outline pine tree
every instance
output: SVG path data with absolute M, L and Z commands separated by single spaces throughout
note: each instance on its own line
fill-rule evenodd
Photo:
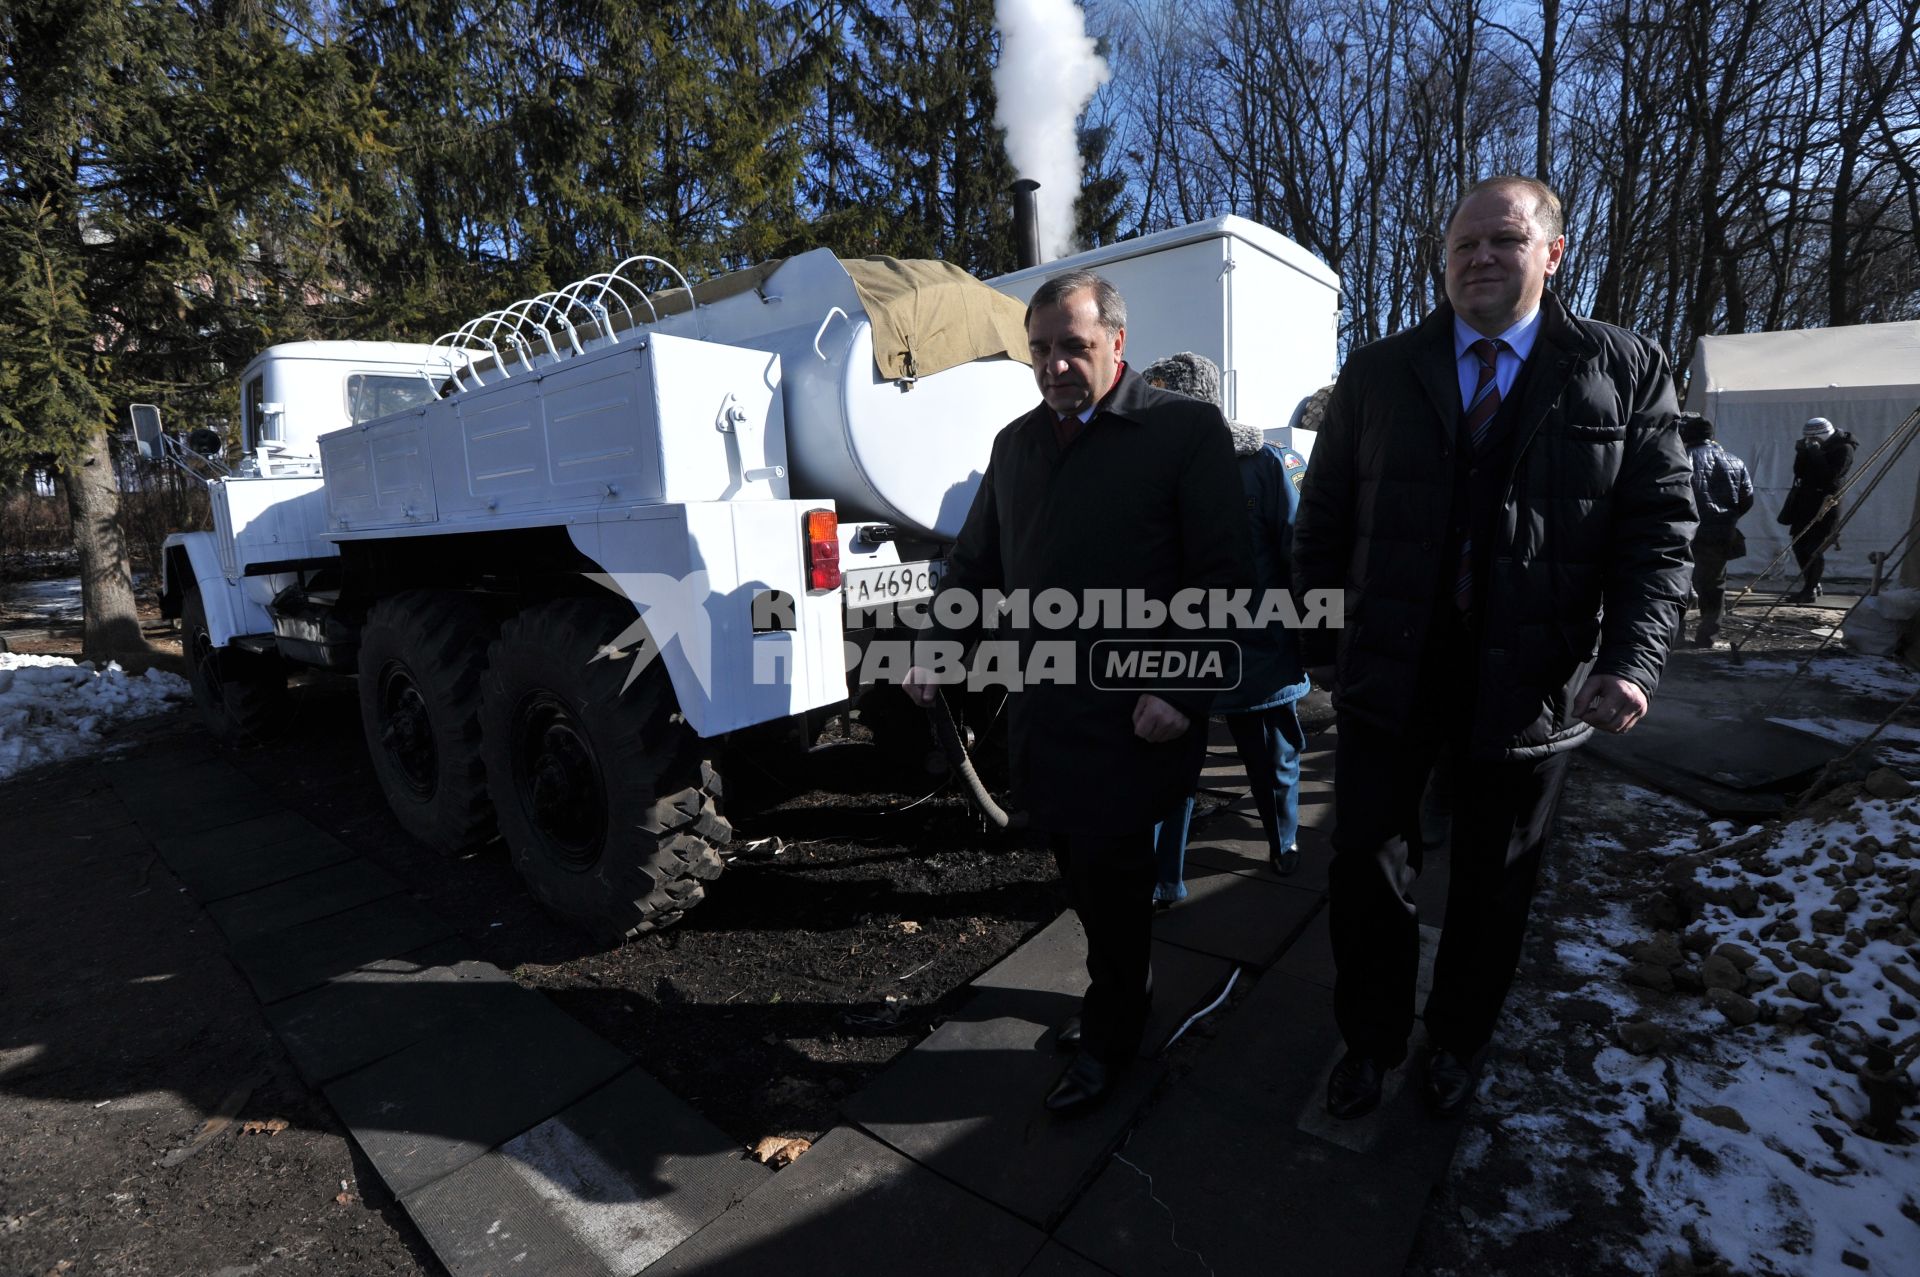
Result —
M 85 189 L 99 154 L 97 138 L 119 128 L 112 82 L 130 34 L 131 15 L 110 0 L 20 0 L 0 11 L 0 50 L 4 50 L 6 78 L 0 85 L 0 152 L 6 196 L 0 217 L 0 455 L 11 466 L 31 458 L 50 458 L 61 479 L 72 519 L 82 585 L 85 655 L 96 660 L 142 648 L 125 541 L 118 524 L 118 497 L 105 437 L 112 405 L 104 389 L 112 359 L 102 347 L 88 266 L 107 247 L 88 224 Z
M 81 571 L 87 654 L 96 658 L 141 647 L 108 440 L 129 401 L 158 400 L 176 423 L 199 424 L 230 409 L 231 373 L 263 344 L 312 332 L 315 304 L 352 292 L 343 233 L 353 218 L 346 176 L 374 149 L 366 90 L 305 6 L 231 3 L 128 5 L 115 0 L 18 0 L 0 10 L 5 76 L 0 88 L 0 282 L 0 365 L 11 393 L 0 407 L 0 455 L 51 457 L 67 491 Z
M 862 52 L 848 56 L 855 85 L 851 114 L 866 153 L 865 195 L 883 214 L 888 250 L 898 255 L 945 258 L 976 274 L 989 275 L 1011 269 L 1014 263 L 1007 190 L 1014 177 L 994 118 L 995 98 L 991 76 L 998 51 L 991 0 L 877 0 L 871 6 L 849 14 Z

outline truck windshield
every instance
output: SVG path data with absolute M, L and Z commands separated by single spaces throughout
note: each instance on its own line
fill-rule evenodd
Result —
M 398 375 L 351 374 L 346 382 L 351 423 L 358 424 L 431 401 L 434 395 L 427 381 L 420 376 Z

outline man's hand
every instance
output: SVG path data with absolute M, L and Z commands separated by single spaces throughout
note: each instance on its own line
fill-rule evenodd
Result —
M 911 666 L 901 686 L 910 700 L 915 704 L 923 708 L 930 707 L 939 693 L 938 684 L 933 673 L 923 667 Z
M 1174 739 L 1184 733 L 1190 725 L 1190 719 L 1182 712 L 1158 697 L 1144 692 L 1139 697 L 1134 708 L 1132 723 L 1136 735 L 1150 743 L 1160 743 Z
M 1330 691 L 1334 684 L 1337 667 L 1333 664 L 1308 667 L 1304 671 L 1313 687 Z
M 1588 678 L 1574 698 L 1573 710 L 1580 719 L 1601 730 L 1616 734 L 1628 731 L 1647 713 L 1648 703 L 1645 692 L 1633 681 L 1618 676 L 1594 674 Z

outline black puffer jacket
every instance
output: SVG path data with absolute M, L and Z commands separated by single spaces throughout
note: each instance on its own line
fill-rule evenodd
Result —
M 1657 346 L 1616 327 L 1571 316 L 1548 294 L 1526 376 L 1518 389 L 1498 537 L 1476 548 L 1476 593 L 1481 605 L 1476 702 L 1469 743 L 1476 757 L 1533 757 L 1573 747 L 1592 731 L 1571 713 L 1572 696 L 1591 671 L 1623 676 L 1653 692 L 1689 585 L 1692 524 L 1691 466 L 1674 424 L 1676 406 L 1667 360 Z M 1353 352 L 1340 374 L 1312 454 L 1294 541 L 1295 587 L 1345 589 L 1345 626 L 1338 638 L 1337 707 L 1388 730 L 1403 730 L 1412 716 L 1441 583 L 1453 579 L 1446 557 L 1460 404 L 1452 309 L 1444 304 L 1421 325 Z

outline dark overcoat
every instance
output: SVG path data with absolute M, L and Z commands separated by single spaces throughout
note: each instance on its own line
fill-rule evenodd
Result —
M 1777 520 L 1793 528 L 1796 534 L 1822 517 L 1823 510 L 1830 516 L 1839 508 L 1826 509 L 1826 500 L 1839 493 L 1851 468 L 1857 443 L 1855 436 L 1845 430 L 1837 430 L 1823 438 L 1803 438 L 1796 446 L 1793 468 L 1793 483 Z
M 1043 403 L 1002 430 L 948 563 L 942 591 L 1068 591 L 1084 616 L 1087 599 L 1133 589 L 1164 604 L 1182 589 L 1252 589 L 1250 536 L 1231 438 L 1219 410 L 1212 405 L 1151 387 L 1130 368 L 1064 450 L 1057 442 L 1054 415 Z M 1076 667 L 1071 681 L 1027 683 L 1009 701 L 1009 740 L 1014 804 L 1035 828 L 1056 832 L 1127 833 L 1144 831 L 1194 789 L 1203 752 L 1212 691 L 1190 687 L 1158 693 L 1188 716 L 1193 726 L 1176 740 L 1155 744 L 1136 737 L 1131 724 L 1138 690 L 1101 690 L 1089 678 L 1094 645 L 1104 640 L 1154 636 L 1105 626 L 1042 629 L 1037 618 L 1025 631 L 936 628 L 935 637 L 1017 642 L 1025 665 L 1036 641 L 1072 643 Z M 1163 637 L 1195 637 L 1163 625 Z
M 1475 757 L 1529 758 L 1572 748 L 1592 732 L 1571 709 L 1575 693 L 1592 671 L 1628 678 L 1652 695 L 1689 588 L 1692 529 L 1691 466 L 1675 425 L 1676 400 L 1666 358 L 1657 346 L 1623 329 L 1570 315 L 1550 293 L 1542 300 L 1542 321 L 1517 394 L 1493 543 L 1475 545 L 1474 591 L 1480 610 L 1474 708 L 1467 743 Z M 1454 576 L 1449 537 L 1461 403 L 1451 307 L 1443 304 L 1418 326 L 1354 351 L 1337 379 L 1305 480 L 1294 542 L 1295 583 L 1301 589 L 1345 589 L 1345 623 L 1337 638 L 1337 710 L 1389 730 L 1406 730 L 1431 678 L 1468 675 L 1469 671 L 1431 670 L 1425 648 Z

